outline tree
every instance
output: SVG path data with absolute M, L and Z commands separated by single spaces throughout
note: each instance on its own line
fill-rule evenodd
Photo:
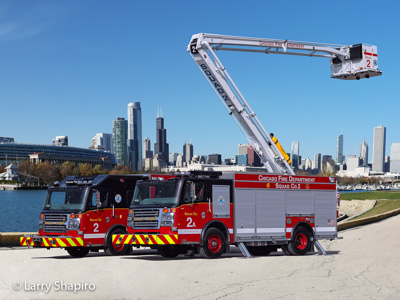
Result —
M 121 175 L 132 174 L 136 172 L 132 172 L 132 170 L 127 166 L 118 165 L 114 167 L 114 169 L 109 172 L 109 175 Z
M 26 174 L 32 176 L 36 176 L 37 170 L 37 166 L 29 160 L 26 160 L 20 164 L 19 167 L 19 172 L 23 174 Z
M 102 175 L 107 174 L 107 171 L 103 170 L 101 166 L 102 165 L 95 165 L 93 169 L 92 170 L 92 174 L 95 175 Z
M 86 163 L 84 164 L 80 163 L 78 166 L 79 170 L 79 175 L 82 176 L 87 176 L 92 175 L 92 166 L 90 164 Z
M 49 162 L 48 161 L 41 163 L 42 162 L 37 163 L 37 175 L 42 182 L 46 184 L 50 184 L 57 180 L 61 180 L 61 175 L 59 172 L 58 168 L 54 165 L 53 165 Z
M 70 176 L 74 175 L 74 171 L 76 167 L 75 163 L 67 161 L 63 163 L 60 168 L 61 177 L 64 178 L 68 177 L 66 176 Z

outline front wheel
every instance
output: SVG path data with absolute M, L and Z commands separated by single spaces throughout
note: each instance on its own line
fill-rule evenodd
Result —
M 89 248 L 85 247 L 70 247 L 66 248 L 67 252 L 73 257 L 79 258 L 82 257 L 86 256 L 89 252 Z
M 308 252 L 309 252 L 311 245 L 311 240 L 309 231 L 303 227 L 300 227 L 295 230 L 292 240 L 291 240 L 288 245 L 288 249 L 291 255 L 304 255 Z
M 129 245 L 127 244 L 113 244 L 112 241 L 112 237 L 113 235 L 122 234 L 126 234 L 126 232 L 121 229 L 116 229 L 112 231 L 108 234 L 107 241 L 104 250 L 106 254 L 112 256 L 123 255 L 127 254 L 127 253 L 129 249 Z
M 215 228 L 209 228 L 204 236 L 204 240 L 199 252 L 202 257 L 207 258 L 212 258 L 212 259 L 221 257 L 221 256 L 225 251 L 226 247 L 226 243 L 224 234 L 219 229 Z

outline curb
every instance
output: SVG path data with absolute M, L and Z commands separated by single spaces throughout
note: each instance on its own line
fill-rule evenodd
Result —
M 345 222 L 341 224 L 338 224 L 337 227 L 338 231 L 340 231 L 351 228 L 359 226 L 368 224 L 382 220 L 398 214 L 400 214 L 400 209 L 396 209 L 391 211 L 375 216 L 357 220 Z
M 2 232 L 4 233 L 0 233 L 0 247 L 7 247 L 20 246 L 20 237 L 27 235 L 35 234 L 36 235 L 39 233 L 35 232 Z

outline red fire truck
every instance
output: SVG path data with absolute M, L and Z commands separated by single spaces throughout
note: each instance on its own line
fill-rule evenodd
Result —
M 101 248 L 109 255 L 122 255 L 128 252 L 129 246 L 112 245 L 111 238 L 113 234 L 121 234 L 126 232 L 128 209 L 132 199 L 135 186 L 138 180 L 159 179 L 166 179 L 172 176 L 162 175 L 99 175 L 97 176 L 70 176 L 48 188 L 44 206 L 40 214 L 38 235 L 21 237 L 20 244 L 24 246 L 49 248 L 64 248 L 72 257 L 83 257 L 91 251 L 98 252 Z
M 113 244 L 118 245 L 136 245 L 157 247 L 158 253 L 165 257 L 174 257 L 192 250 L 207 258 L 217 258 L 229 251 L 231 245 L 239 246 L 245 256 L 254 255 L 266 255 L 280 248 L 288 255 L 303 255 L 310 251 L 318 239 L 337 239 L 337 206 L 336 179 L 332 177 L 316 177 L 263 173 L 227 173 L 194 171 L 189 174 L 181 175 L 166 181 L 141 181 L 137 183 L 128 217 L 128 234 L 118 234 L 113 236 Z

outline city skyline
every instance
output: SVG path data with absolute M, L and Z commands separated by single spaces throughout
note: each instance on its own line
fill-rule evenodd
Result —
M 142 3 L 125 3 L 117 8 L 113 4 L 97 3 L 92 1 L 55 3 L 43 1 L 39 6 L 26 0 L 18 3 L 5 0 L 0 6 L 6 13 L 0 24 L 0 54 L 4 58 L 0 75 L 2 82 L 0 97 L 6 112 L 0 120 L 1 136 L 9 136 L 21 143 L 48 144 L 50 139 L 60 135 L 68 136 L 70 145 L 87 148 L 97 132 L 110 132 L 110 122 L 117 116 L 126 116 L 126 103 L 137 101 L 142 103 L 142 134 L 155 142 L 154 111 L 161 105 L 167 118 L 166 125 L 171 152 L 180 152 L 183 141 L 190 136 L 198 154 L 221 153 L 223 157 L 235 157 L 238 144 L 247 142 L 186 52 L 186 47 L 192 34 L 200 32 L 287 39 L 343 44 L 369 43 L 377 45 L 380 68 L 384 76 L 358 81 L 343 81 L 331 79 L 329 60 L 318 58 L 220 52 L 219 56 L 267 131 L 275 134 L 284 148 L 289 152 L 292 141 L 300 141 L 302 158 L 311 158 L 317 153 L 335 155 L 335 138 L 342 127 L 345 136 L 344 155 L 356 154 L 363 138 L 369 145 L 373 144 L 372 128 L 380 124 L 388 128 L 386 148 L 400 140 L 400 121 L 394 108 L 398 106 L 396 86 L 398 40 L 392 38 L 394 29 L 399 27 L 399 21 L 395 14 L 398 3 L 393 3 L 393 9 L 387 9 L 382 3 L 374 4 L 374 11 L 382 21 L 375 24 L 372 32 L 362 31 L 357 26 L 349 28 L 348 22 L 338 22 L 327 2 L 309 8 L 294 2 L 288 10 L 283 3 L 230 3 L 228 10 L 225 2 L 213 3 L 214 11 L 225 11 L 227 18 L 223 23 L 215 20 L 215 14 L 205 15 L 201 23 L 192 22 L 191 12 L 195 9 L 194 4 L 177 5 L 162 2 Z M 347 8 L 368 15 L 368 5 L 361 7 L 355 3 L 349 3 Z M 281 26 L 276 27 L 283 9 L 288 19 Z M 11 126 L 17 114 L 22 126 Z M 161 50 L 153 44 L 156 35 L 158 45 L 169 45 Z M 290 109 L 290 114 L 283 114 L 282 103 Z M 236 15 L 239 10 L 242 22 L 238 24 Z M 271 13 L 270 18 L 264 18 L 266 9 Z M 95 5 L 97 14 L 91 13 Z
M 129 165 L 130 161 L 129 150 L 129 137 L 133 134 L 129 132 L 129 121 L 124 118 L 118 117 L 113 121 L 113 134 L 101 133 L 97 133 L 93 139 L 90 147 L 80 147 L 98 150 L 103 150 L 114 153 L 119 164 L 125 161 L 124 164 Z M 386 150 L 386 127 L 382 126 L 373 127 L 374 137 L 378 131 L 378 138 L 374 139 L 373 147 L 379 149 L 383 148 L 379 153 L 380 160 L 383 156 L 383 161 L 378 170 L 373 167 L 373 159 L 369 161 L 368 150 L 368 144 L 364 139 L 360 145 L 359 155 L 355 154 L 344 154 L 340 151 L 340 147 L 343 147 L 343 133 L 336 137 L 336 157 L 341 156 L 344 163 L 348 164 L 348 158 L 352 158 L 350 164 L 353 165 L 355 158 L 359 159 L 359 166 L 370 164 L 373 171 L 382 172 L 385 168 L 385 160 L 387 156 L 391 160 L 390 152 Z M 236 158 L 242 154 L 248 155 L 248 150 L 252 146 L 249 144 L 237 144 L 238 152 L 232 157 L 227 157 L 220 153 L 213 152 L 212 150 L 206 153 L 195 153 L 193 150 L 193 144 L 185 142 L 182 152 L 165 152 L 166 158 L 164 161 L 168 162 L 170 159 L 170 154 L 181 154 L 185 159 L 185 147 L 187 147 L 191 157 L 196 156 L 206 156 L 217 154 L 221 155 L 222 160 Z M 321 153 L 317 151 L 311 158 L 303 156 L 300 150 L 299 141 L 292 141 L 291 153 L 289 153 L 293 162 L 293 153 L 302 160 L 297 162 L 299 166 L 303 163 L 308 163 L 307 160 L 314 163 L 317 155 L 322 155 L 332 157 L 332 155 Z M 160 141 L 166 144 L 168 149 L 169 145 L 166 141 L 166 130 L 164 127 L 164 119 L 162 113 L 162 109 L 158 108 L 156 123 L 156 131 Z M 151 151 L 145 151 L 151 148 L 151 140 L 147 137 L 142 140 L 141 145 L 144 149 L 141 156 L 142 162 L 146 158 L 150 158 L 151 155 L 157 155 Z M 68 136 L 57 136 L 52 141 L 53 145 L 64 146 L 68 146 Z M 115 147 L 123 141 L 120 135 L 127 135 L 126 146 L 121 145 Z M 2 137 L 3 142 L 15 142 L 15 139 L 11 137 Z M 130 117 L 129 107 L 133 105 L 134 103 L 128 103 L 128 119 L 133 117 Z M 135 108 L 140 109 L 140 102 L 135 102 Z M 122 147 L 126 147 L 126 153 L 121 155 Z M 318 163 L 310 168 L 321 169 L 322 165 L 318 168 Z M 111 151 L 105 144 L 109 145 L 113 141 Z M 400 143 L 392 143 L 390 147 L 400 144 Z M 364 164 L 364 156 L 368 161 Z M 162 157 L 161 151 L 158 156 Z M 112 137 L 118 135 L 117 139 Z M 133 170 L 137 168 L 130 166 Z M 155 149 L 157 143 L 154 143 Z M 143 168 L 144 162 L 141 163 Z M 335 162 L 338 163 L 336 158 Z M 75 145 L 69 145 L 75 147 Z

